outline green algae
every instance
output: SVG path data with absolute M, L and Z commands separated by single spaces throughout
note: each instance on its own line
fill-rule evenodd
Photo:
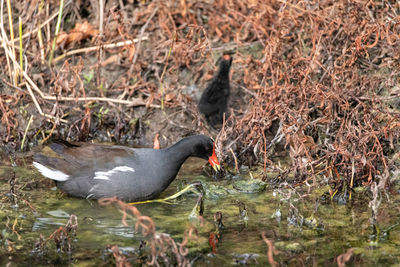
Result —
M 237 180 L 233 182 L 233 188 L 242 193 L 259 193 L 265 190 L 265 189 L 267 185 L 266 183 L 258 179 L 251 179 L 247 180 L 241 179 L 243 180 Z

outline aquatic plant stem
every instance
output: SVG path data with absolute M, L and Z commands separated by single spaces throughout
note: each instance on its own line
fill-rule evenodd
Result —
M 99 7 L 100 11 L 99 20 L 99 32 L 100 36 L 103 36 L 103 28 L 104 12 L 104 0 L 99 0 Z
M 185 193 L 189 191 L 196 193 L 196 194 L 199 193 L 195 188 L 193 184 L 190 184 L 180 191 L 168 197 L 162 199 L 144 200 L 146 201 L 132 202 L 127 204 L 131 205 L 144 204 L 158 202 L 156 203 L 172 204 L 174 203 L 169 201 L 177 198 Z
M 43 113 L 43 112 L 30 86 L 30 85 L 36 90 L 34 91 L 38 91 L 41 96 L 43 96 L 43 94 L 37 86 L 32 80 L 26 72 L 21 69 L 15 57 L 15 53 L 14 55 L 11 50 L 8 49 L 8 47 L 4 46 L 5 53 L 8 54 L 9 57 L 12 61 L 20 70 L 27 82 L 25 85 L 37 109 L 40 114 L 41 115 L 54 120 L 56 121 L 67 122 L 66 120 L 59 118 L 57 118 L 48 114 Z
M 33 116 L 32 114 L 29 120 L 26 128 L 24 134 L 21 144 L 21 151 L 23 151 L 24 146 L 27 134 L 28 131 L 33 120 Z
M 10 37 L 12 43 L 11 46 L 12 52 L 15 57 L 15 51 L 14 38 L 14 34 L 12 20 L 12 13 L 10 0 L 7 0 L 7 8 L 9 21 Z M 14 82 L 14 85 L 17 85 L 17 69 L 16 64 L 17 63 L 13 62 L 14 73 L 12 81 Z
M 233 148 L 229 148 L 230 151 L 234 159 L 235 165 L 236 174 L 239 174 L 240 172 L 238 166 L 238 161 L 236 156 L 233 150 L 231 149 Z
M 45 61 L 45 55 L 43 41 L 42 31 L 41 29 L 40 20 L 38 20 L 37 34 L 37 38 L 38 38 L 40 54 L 41 58 L 41 62 L 44 63 Z M 39 17 L 42 12 L 44 4 L 44 0 L 41 0 L 39 4 L 38 11 L 38 12 Z
M 350 201 L 352 197 L 352 191 L 354 183 L 355 166 L 354 158 L 352 158 L 352 171 L 350 183 L 349 198 Z
M 60 30 L 62 16 L 64 4 L 64 0 L 60 0 L 60 7 L 57 22 L 56 26 L 55 35 L 53 40 L 52 47 L 50 54 L 49 61 L 49 65 L 51 65 L 55 50 L 57 37 Z
M 19 44 L 20 66 L 21 70 L 24 70 L 23 69 L 23 54 L 22 37 L 22 21 L 20 16 L 19 18 Z M 19 72 L 20 81 L 22 84 L 23 78 L 23 76 L 22 71 Z
M 0 21 L 1 37 L 2 45 L 5 51 L 7 49 L 8 43 L 7 36 L 4 27 L 3 14 L 4 0 L 1 0 L 1 8 Z M 11 82 L 13 81 L 12 73 L 11 69 L 10 60 L 8 55 L 6 52 L 6 59 L 8 70 L 9 77 Z
M 36 28 L 31 31 L 25 33 L 22 37 L 22 39 L 24 39 L 31 36 L 31 35 L 35 33 L 40 29 L 41 29 L 45 26 L 49 26 L 48 25 L 59 13 L 59 11 L 58 11 L 51 15 L 48 15 L 48 19 L 47 19 L 41 24 Z M 64 6 L 65 7 L 71 3 L 73 1 L 69 0 Z M 10 45 L 11 43 L 11 41 L 7 41 L 9 42 L 6 44 Z M 14 42 L 18 41 L 19 40 L 14 40 Z M 40 14 L 40 13 L 41 12 L 37 13 Z M 43 5 L 44 7 L 44 2 Z M 42 9 L 43 11 L 43 6 Z M 39 6 L 40 8 L 40 5 Z

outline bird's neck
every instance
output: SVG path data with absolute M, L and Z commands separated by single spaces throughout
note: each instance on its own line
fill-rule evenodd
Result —
M 192 155 L 192 147 L 193 147 L 191 138 L 186 138 L 181 140 L 172 146 L 171 146 L 164 151 L 168 154 L 168 159 L 178 165 L 178 169 L 184 163 L 186 159 Z

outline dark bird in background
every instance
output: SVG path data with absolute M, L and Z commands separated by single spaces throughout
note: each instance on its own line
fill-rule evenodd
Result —
M 219 69 L 217 73 L 203 93 L 201 97 L 200 101 L 198 105 L 199 111 L 204 114 L 207 121 L 213 127 L 223 122 L 223 114 L 226 113 L 230 90 L 229 73 L 232 62 L 232 58 L 229 54 L 225 54 L 220 58 Z

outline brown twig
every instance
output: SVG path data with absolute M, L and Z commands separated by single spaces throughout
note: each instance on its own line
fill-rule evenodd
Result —
M 138 44 L 136 50 L 135 49 L 135 54 L 133 58 L 131 68 L 135 65 L 138 56 L 139 50 L 140 52 L 141 43 L 144 33 L 150 22 L 155 15 L 159 9 L 159 7 L 156 7 L 151 14 L 144 25 L 143 26 L 140 31 Z M 132 69 L 131 70 L 132 72 Z
M 339 267 L 344 267 L 346 266 L 346 262 L 348 262 L 351 258 L 353 254 L 354 249 L 353 248 L 349 248 L 346 252 L 342 254 L 337 257 L 337 263 Z
M 280 252 L 274 248 L 273 242 L 266 238 L 266 232 L 262 232 L 261 234 L 263 241 L 267 244 L 268 248 L 268 261 L 271 266 L 274 267 L 278 266 L 278 263 L 274 260 L 273 256 L 276 255 L 278 255 Z

